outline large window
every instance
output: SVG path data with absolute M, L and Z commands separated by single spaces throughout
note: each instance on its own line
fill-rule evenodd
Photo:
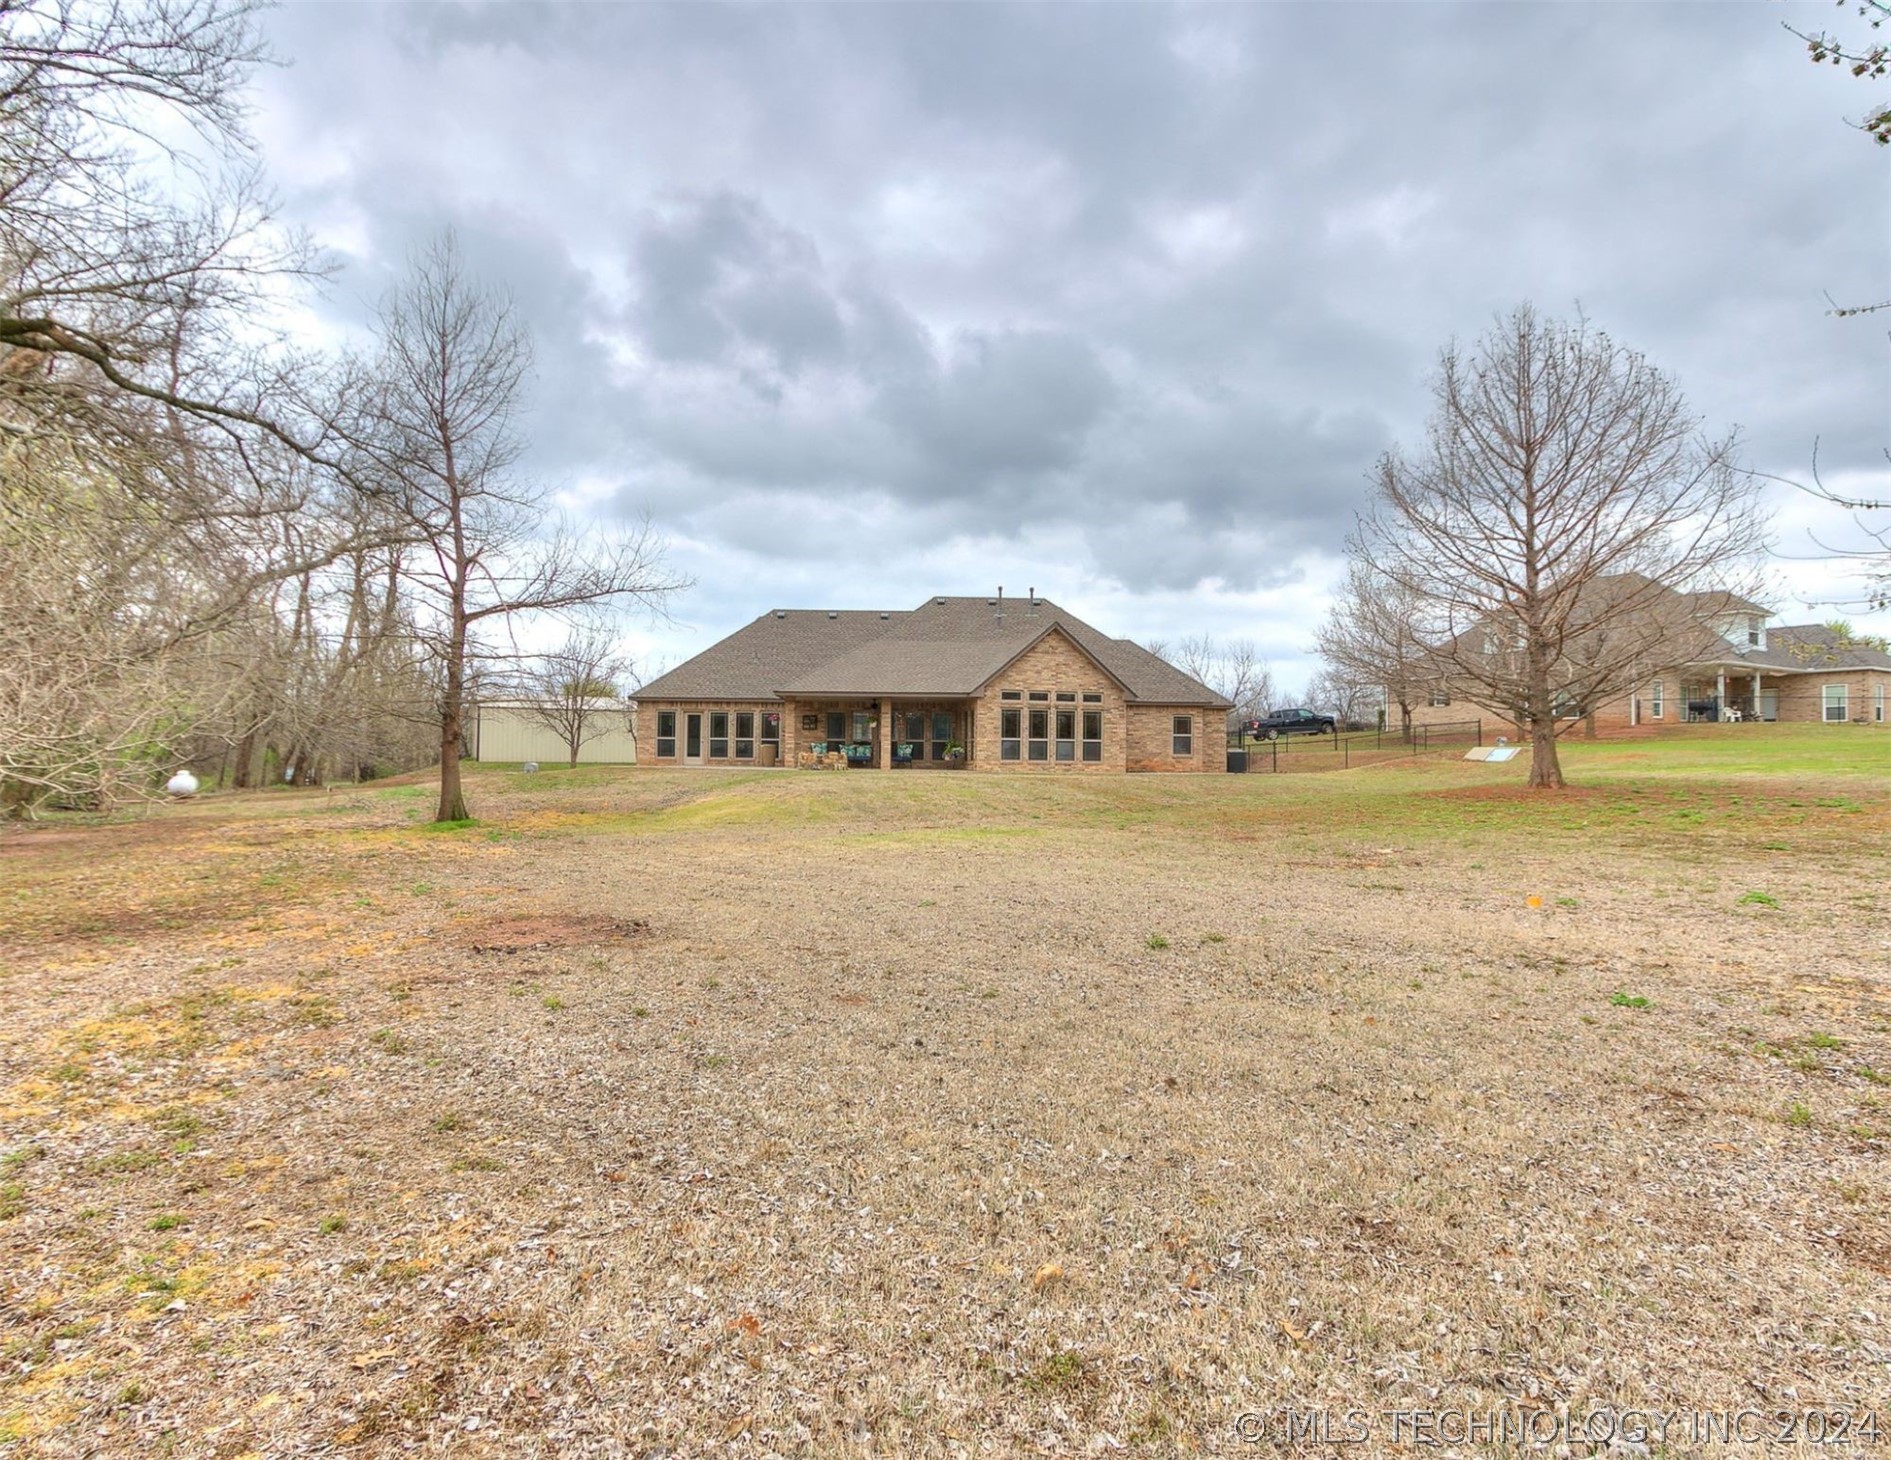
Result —
M 1172 754 L 1177 757 L 1185 757 L 1192 756 L 1192 716 L 1180 715 L 1172 717 Z
M 754 726 L 755 716 L 753 712 L 737 712 L 735 716 L 735 759 L 752 759 L 755 753 L 754 742 Z
M 1448 691 L 1441 687 L 1431 689 L 1428 699 L 1428 704 L 1432 707 L 1440 707 L 1449 706 L 1451 702 Z
M 1664 684 L 1662 680 L 1656 679 L 1651 682 L 1650 704 L 1651 716 L 1656 719 L 1664 718 Z
M 710 727 L 709 754 L 711 758 L 727 759 L 729 755 L 729 714 L 725 712 L 711 712 L 709 717 Z
M 867 742 L 873 739 L 870 712 L 863 710 L 853 712 L 852 720 L 853 740 L 857 742 Z
M 763 745 L 774 747 L 778 756 L 780 740 L 780 723 L 781 717 L 779 712 L 763 712 L 761 716 L 761 733 L 760 738 Z
M 675 758 L 677 752 L 676 737 L 676 711 L 658 711 L 656 719 L 657 729 L 656 749 L 655 753 L 658 758 Z
M 1027 758 L 1032 761 L 1044 761 L 1048 759 L 1049 749 L 1049 727 L 1050 711 L 1034 708 L 1029 711 L 1029 736 L 1027 744 Z
M 1022 711 L 1019 707 L 1006 706 L 1001 709 L 1001 739 L 1000 756 L 1003 761 L 1019 761 L 1022 757 Z
M 1082 759 L 1086 762 L 1100 762 L 1102 758 L 1102 711 L 1087 709 L 1082 712 Z
M 1055 713 L 1056 740 L 1055 745 L 1055 758 L 1061 762 L 1070 762 L 1076 760 L 1076 742 L 1077 712 L 1073 709 L 1059 709 Z
M 1823 718 L 1826 722 L 1841 723 L 1849 719 L 1848 700 L 1848 684 L 1826 684 L 1822 687 L 1823 705 Z
M 826 739 L 831 743 L 844 742 L 847 736 L 847 717 L 845 712 L 832 711 L 825 714 Z

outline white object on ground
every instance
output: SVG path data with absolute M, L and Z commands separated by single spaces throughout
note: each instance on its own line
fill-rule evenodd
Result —
M 194 775 L 187 770 L 180 770 L 167 781 L 165 788 L 169 794 L 180 799 L 191 797 L 198 791 L 200 783 Z

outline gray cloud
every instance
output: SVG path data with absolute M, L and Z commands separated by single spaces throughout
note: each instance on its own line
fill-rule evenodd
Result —
M 549 475 L 594 483 L 620 511 L 653 510 L 721 601 L 701 614 L 708 635 L 810 588 L 810 571 L 868 603 L 990 584 L 924 581 L 927 574 L 1018 572 L 1122 604 L 1121 632 L 1193 595 L 1205 619 L 1278 623 L 1292 591 L 1339 548 L 1378 452 L 1421 431 L 1436 351 L 1525 298 L 1556 314 L 1577 309 L 1675 373 L 1711 426 L 1741 423 L 1756 467 L 1802 471 L 1816 435 L 1830 473 L 1882 470 L 1888 377 L 1882 327 L 1826 317 L 1826 304 L 1886 294 L 1884 157 L 1841 119 L 1864 110 L 1869 88 L 1809 65 L 1779 23 L 1834 24 L 1824 4 L 1782 4 L 1591 6 L 720 5 L 288 7 L 270 20 L 293 69 L 263 79 L 258 123 L 291 208 L 350 257 L 336 312 L 377 291 L 413 240 L 452 222 L 477 265 L 510 288 L 539 335 L 538 461 Z

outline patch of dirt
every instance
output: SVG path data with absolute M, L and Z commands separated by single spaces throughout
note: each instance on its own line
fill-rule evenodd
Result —
M 581 946 L 592 947 L 619 944 L 652 935 L 649 919 L 577 914 L 560 915 L 540 914 L 507 916 L 481 920 L 475 928 L 460 931 L 459 940 L 474 953 L 507 954 Z

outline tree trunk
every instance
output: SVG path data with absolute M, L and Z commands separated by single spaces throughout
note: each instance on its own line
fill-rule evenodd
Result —
M 453 636 L 448 655 L 442 703 L 440 793 L 435 819 L 437 823 L 470 820 L 463 793 L 460 762 L 463 738 L 463 728 L 466 626 L 460 604 L 455 602 Z
M 579 760 L 577 748 L 574 746 L 570 748 L 568 764 L 568 768 L 574 770 L 578 767 Z
M 256 733 L 252 730 L 241 737 L 235 750 L 232 783 L 234 789 L 248 789 L 253 785 L 256 744 Z
M 1560 790 L 1564 785 L 1558 753 L 1553 703 L 1546 672 L 1532 676 L 1540 682 L 1532 685 L 1528 695 L 1529 730 L 1532 748 L 1531 768 L 1528 783 L 1531 789 Z

